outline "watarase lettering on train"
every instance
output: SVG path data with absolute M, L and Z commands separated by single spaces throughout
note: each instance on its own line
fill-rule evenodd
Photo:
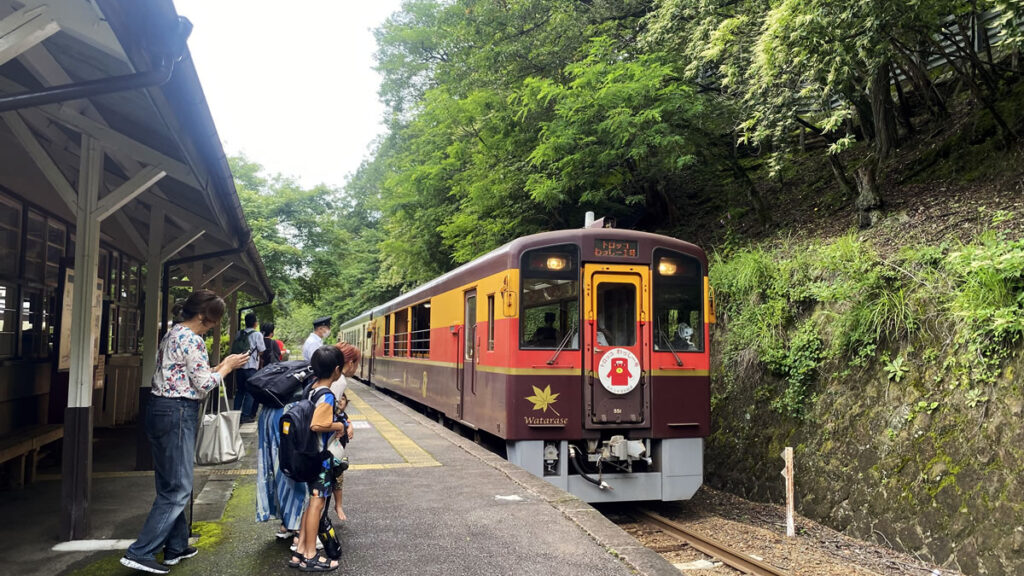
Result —
M 528 426 L 565 426 L 569 423 L 569 418 L 559 417 L 544 417 L 524 416 L 524 423 Z

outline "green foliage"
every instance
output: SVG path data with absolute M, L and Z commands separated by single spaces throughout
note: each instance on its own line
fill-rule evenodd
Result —
M 678 74 L 660 54 L 645 54 L 635 58 L 624 56 L 613 38 L 603 36 L 591 39 L 584 59 L 565 68 L 566 81 L 530 77 L 514 98 L 521 119 L 543 111 L 550 112 L 550 120 L 540 123 L 540 139 L 527 160 L 538 170 L 525 183 L 533 201 L 548 209 L 567 203 L 613 208 L 615 204 L 640 204 L 675 211 L 674 203 L 664 200 L 668 188 L 694 162 L 696 153 L 706 138 L 693 128 L 704 107 L 690 87 L 678 81 Z
M 1024 240 L 1008 241 L 991 232 L 981 236 L 978 244 L 963 246 L 948 255 L 945 264 L 959 288 L 950 304 L 951 311 L 970 333 L 975 343 L 982 348 L 986 343 L 1005 344 L 1017 341 L 1024 332 Z
M 899 383 L 909 370 L 909 367 L 905 364 L 905 360 L 903 356 L 899 356 L 894 360 L 890 360 L 885 362 L 884 370 L 886 371 L 888 380 L 890 380 Z
M 716 254 L 711 260 L 711 277 L 729 334 L 723 353 L 727 365 L 735 365 L 742 352 L 753 349 L 764 367 L 787 385 L 770 400 L 773 410 L 797 418 L 804 416 L 825 363 L 836 367 L 830 373 L 840 377 L 847 372 L 841 367 L 864 369 L 876 364 L 890 382 L 904 383 L 911 371 L 913 343 L 923 341 L 944 344 L 923 346 L 922 360 L 929 363 L 946 356 L 935 381 L 949 378 L 952 384 L 968 388 L 968 406 L 988 401 L 971 383 L 994 383 L 1009 345 L 1019 342 L 1024 332 L 1024 240 L 1008 240 L 988 232 L 976 243 L 954 247 L 905 247 L 899 254 L 884 257 L 850 235 L 824 245 L 814 244 L 738 250 L 726 258 Z M 891 360 L 886 352 L 876 359 L 876 352 L 904 345 L 907 352 Z
M 965 402 L 967 406 L 973 408 L 980 403 L 984 403 L 989 400 L 989 396 L 984 396 L 982 391 L 978 389 L 970 389 L 965 396 Z
M 796 418 L 803 417 L 808 399 L 808 389 L 813 382 L 822 357 L 822 342 L 816 325 L 811 321 L 805 321 L 793 334 L 786 346 L 770 347 L 764 350 L 763 359 L 770 370 L 785 379 L 787 386 L 781 395 L 772 401 L 772 407 L 780 413 Z
M 832 363 L 828 374 L 869 367 L 877 351 L 932 329 L 958 334 L 949 372 L 994 374 L 997 348 L 1024 333 L 1015 256 L 996 246 L 954 250 L 917 249 L 884 259 L 851 235 L 822 246 L 740 248 L 741 215 L 767 212 L 760 191 L 746 171 L 761 169 L 786 177 L 793 173 L 794 131 L 804 121 L 823 132 L 833 159 L 864 153 L 856 139 L 871 140 L 878 112 L 871 99 L 881 81 L 891 105 L 887 72 L 929 55 L 940 23 L 997 5 L 1014 14 L 1016 4 L 996 1 L 928 0 L 908 4 L 795 0 L 711 3 L 700 0 L 520 0 L 408 0 L 375 32 L 388 131 L 343 189 L 301 186 L 242 157 L 231 160 L 243 206 L 278 297 L 272 313 L 301 319 L 312 310 L 341 317 L 353 315 L 525 234 L 579 226 L 586 209 L 617 218 L 622 226 L 687 234 L 690 215 L 720 214 L 729 240 L 715 257 L 714 280 L 735 333 L 725 352 L 731 358 L 756 349 L 786 385 L 787 398 L 775 408 L 790 415 L 801 415 L 823 364 Z M 960 80 L 972 86 L 998 75 L 994 67 L 961 62 Z M 1019 40 L 1018 18 L 996 21 L 1011 46 Z M 907 82 L 917 102 L 930 93 Z M 976 364 L 962 359 L 971 351 L 988 360 Z M 995 92 L 986 85 L 976 99 Z

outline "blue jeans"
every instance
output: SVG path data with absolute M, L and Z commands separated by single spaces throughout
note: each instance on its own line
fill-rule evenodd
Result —
M 126 556 L 138 559 L 154 559 L 156 552 L 163 546 L 166 554 L 180 554 L 188 548 L 189 528 L 185 512 L 191 498 L 193 487 L 193 471 L 200 402 L 194 400 L 152 396 L 147 404 L 146 430 L 152 449 L 154 463 L 156 498 L 138 538 L 128 549 Z
M 241 410 L 241 415 L 243 418 L 252 419 L 256 417 L 258 406 L 254 399 L 248 390 L 248 380 L 258 370 L 254 369 L 243 369 L 235 370 L 237 387 L 233 403 L 233 410 Z

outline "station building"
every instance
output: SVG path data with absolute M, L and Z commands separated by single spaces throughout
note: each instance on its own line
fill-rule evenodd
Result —
M 230 170 L 186 43 L 192 25 L 178 15 L 171 0 L 21 0 L 0 3 L 0 460 L 0 477 L 11 489 L 33 479 L 36 461 L 42 451 L 58 452 L 62 461 L 61 539 L 88 538 L 93 428 L 139 423 L 148 394 L 159 337 L 171 318 L 171 287 L 210 288 L 225 297 L 230 307 L 223 327 L 238 326 L 238 295 L 250 303 L 269 303 L 274 297 L 241 207 Z M 152 467 L 147 442 L 139 442 L 138 469 Z M 219 362 L 220 328 L 212 333 L 211 363 Z

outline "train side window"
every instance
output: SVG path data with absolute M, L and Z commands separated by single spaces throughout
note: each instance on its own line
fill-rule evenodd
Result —
M 384 343 L 383 354 L 386 356 L 391 355 L 389 354 L 390 348 L 390 335 L 391 315 L 386 315 L 384 318 Z
M 703 286 L 704 270 L 699 260 L 681 253 L 659 248 L 654 253 L 653 309 L 654 325 L 654 347 L 655 351 L 696 352 L 704 351 Z
M 412 313 L 411 346 L 412 356 L 423 358 L 429 357 L 430 347 L 430 301 L 415 305 L 411 309 Z
M 555 349 L 564 343 L 564 349 L 578 349 L 579 337 L 573 338 L 579 331 L 579 253 L 577 245 L 569 244 L 541 248 L 524 252 L 521 262 L 520 335 L 520 347 L 526 349 Z
M 409 309 L 404 309 L 395 313 L 394 340 L 393 350 L 396 357 L 404 357 L 408 356 L 409 328 L 408 320 L 409 314 Z
M 495 306 L 495 296 L 492 294 L 487 296 L 488 306 L 488 317 L 487 340 L 487 351 L 494 351 L 494 336 Z

